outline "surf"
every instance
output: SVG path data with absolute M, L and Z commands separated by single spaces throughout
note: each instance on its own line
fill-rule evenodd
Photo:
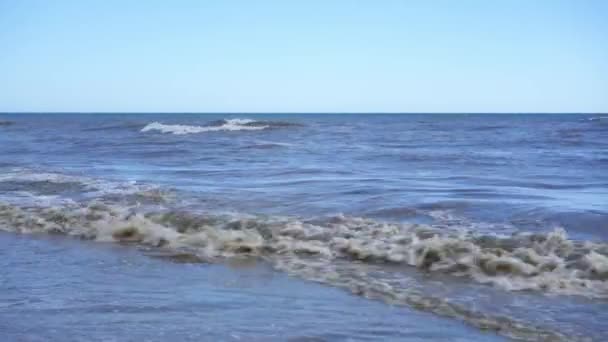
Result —
M 296 123 L 276 121 L 268 121 L 237 118 L 225 119 L 212 122 L 206 125 L 167 124 L 162 123 L 157 121 L 149 123 L 140 130 L 142 132 L 147 132 L 156 131 L 163 133 L 178 135 L 196 134 L 200 133 L 226 131 L 258 131 L 267 129 L 294 126 L 300 126 Z

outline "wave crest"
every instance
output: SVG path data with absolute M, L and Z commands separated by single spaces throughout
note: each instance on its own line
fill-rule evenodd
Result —
M 204 259 L 224 258 L 245 255 L 267 258 L 274 262 L 283 261 L 286 257 L 311 256 L 329 263 L 348 261 L 409 265 L 425 272 L 434 272 L 467 277 L 477 282 L 490 284 L 508 290 L 532 290 L 562 294 L 573 294 L 596 298 L 608 298 L 608 244 L 570 241 L 564 231 L 559 229 L 547 234 L 521 234 L 509 236 L 476 235 L 472 232 L 451 232 L 428 225 L 378 222 L 374 220 L 342 216 L 322 221 L 302 221 L 294 219 L 274 217 L 203 215 L 186 212 L 143 212 L 137 207 L 115 207 L 93 203 L 86 206 L 71 206 L 60 208 L 22 208 L 6 205 L 0 207 L 0 229 L 25 233 L 59 233 L 104 241 L 137 243 L 176 250 L 187 250 Z
M 158 131 L 162 133 L 169 133 L 179 135 L 202 133 L 207 132 L 230 131 L 252 131 L 263 130 L 271 128 L 275 128 L 293 126 L 298 126 L 298 124 L 287 122 L 260 121 L 249 119 L 242 119 L 237 118 L 233 119 L 225 119 L 212 122 L 207 125 L 198 126 L 196 125 L 170 124 L 165 124 L 158 122 L 151 122 L 141 129 L 141 132 Z
M 438 296 L 406 273 L 408 269 L 468 278 L 476 282 L 490 284 L 508 290 L 533 290 L 558 294 L 579 295 L 591 298 L 608 298 L 608 244 L 570 241 L 565 232 L 559 229 L 547 234 L 523 234 L 507 236 L 479 235 L 465 231 L 452 231 L 428 225 L 380 222 L 368 219 L 342 216 L 307 221 L 286 217 L 274 217 L 237 214 L 217 214 L 211 215 L 180 210 L 170 210 L 162 206 L 143 207 L 138 205 L 130 206 L 94 201 L 87 204 L 73 204 L 51 207 L 23 207 L 0 203 L 0 230 L 30 234 L 60 234 L 85 239 L 140 246 L 152 256 L 173 257 L 180 262 L 213 262 L 232 258 L 253 257 L 267 261 L 277 269 L 302 278 L 342 288 L 362 296 L 398 305 L 406 305 L 437 314 L 462 320 L 476 327 L 495 330 L 505 336 L 529 340 L 575 340 L 553 330 L 548 330 L 492 313 L 485 313 Z

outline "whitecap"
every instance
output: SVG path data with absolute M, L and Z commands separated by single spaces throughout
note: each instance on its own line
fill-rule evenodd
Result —
M 479 283 L 490 284 L 510 291 L 529 290 L 569 295 L 578 295 L 594 298 L 608 298 L 608 266 L 607 245 L 588 241 L 582 244 L 568 238 L 564 230 L 558 229 L 546 234 L 518 234 L 510 236 L 478 235 L 474 232 L 439 229 L 431 225 L 381 222 L 362 218 L 340 216 L 327 221 L 307 222 L 292 218 L 202 215 L 185 212 L 142 212 L 140 206 L 115 206 L 100 210 L 96 204 L 76 208 L 69 206 L 51 208 L 27 209 L 6 205 L 0 211 L 0 230 L 23 232 L 58 232 L 105 241 L 133 242 L 168 248 L 187 249 L 204 259 L 224 258 L 242 254 L 266 258 L 275 262 L 312 255 L 330 264 L 340 262 L 401 264 L 427 272 L 442 273 L 468 278 Z
M 256 120 L 244 119 L 226 119 L 228 120 L 223 120 L 221 125 L 213 126 L 199 126 L 193 125 L 171 124 L 165 124 L 158 122 L 151 122 L 141 129 L 141 132 L 158 131 L 162 133 L 169 133 L 177 135 L 195 134 L 198 133 L 224 131 L 255 131 L 269 128 L 269 125 L 253 125 Z

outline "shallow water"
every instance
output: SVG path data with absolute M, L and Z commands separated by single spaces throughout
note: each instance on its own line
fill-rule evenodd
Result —
M 466 341 L 470 340 L 495 341 L 501 339 L 492 334 L 479 332 L 463 324 L 406 308 L 389 306 L 349 295 L 343 291 L 292 279 L 262 264 L 233 263 L 222 265 L 171 262 L 148 257 L 127 248 L 53 238 L 23 238 L 0 233 L 0 264 L 3 269 L 16 270 L 5 275 L 1 285 L 0 339 L 4 341 L 46 341 L 50 340 L 73 341 L 162 341 L 170 340 L 189 341 L 246 341 L 397 340 L 421 341 L 427 339 L 442 341 Z
M 323 340 L 497 338 L 501 336 L 530 340 L 606 339 L 608 284 L 608 122 L 599 115 L 200 115 L 185 114 L 123 115 L 36 115 L 2 114 L 0 130 L 0 228 L 4 245 L 3 268 L 10 270 L 6 289 L 30 283 L 38 292 L 22 291 L 0 311 L 12 321 L 48 318 L 36 333 L 19 324 L 3 329 L 13 338 L 47 339 L 67 333 L 76 339 L 147 338 L 164 340 L 145 327 L 163 325 L 153 332 L 181 337 L 217 339 L 316 338 Z M 221 310 L 241 311 L 220 324 L 201 308 L 201 297 L 222 301 Z M 254 279 L 253 293 L 212 282 L 217 277 Z M 67 297 L 78 286 L 85 286 L 93 304 L 80 306 Z M 302 312 L 279 302 L 290 294 L 301 294 Z M 404 322 L 423 318 L 446 326 L 440 333 L 425 323 L 414 327 Z M 28 301 L 38 295 L 53 304 L 49 311 Z M 114 322 L 92 336 L 90 327 L 105 321 Z M 138 267 L 120 267 L 122 257 L 134 259 Z M 107 302 L 103 292 L 131 304 Z M 21 238 L 13 233 L 37 234 L 42 236 Z M 252 264 L 257 266 L 232 268 L 226 264 Z M 81 314 L 62 308 L 62 300 Z M 81 328 L 75 328 L 71 321 L 77 315 Z M 253 300 L 265 310 L 247 306 Z M 74 283 L 83 276 L 87 283 Z M 390 317 L 380 322 L 371 318 Z

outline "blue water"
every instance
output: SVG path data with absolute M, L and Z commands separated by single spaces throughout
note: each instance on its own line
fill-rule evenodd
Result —
M 588 338 L 606 340 L 608 255 L 608 117 L 593 114 L 413 115 L 111 114 L 0 114 L 0 201 L 6 208 L 0 221 L 3 268 L 10 274 L 0 284 L 3 295 L 0 316 L 15 321 L 42 320 L 35 330 L 22 324 L 0 326 L 1 338 L 44 340 L 67 334 L 83 339 L 168 339 L 166 335 L 153 337 L 148 324 L 180 339 L 279 339 L 315 337 L 324 340 L 459 338 L 493 339 L 502 336 L 532 340 Z M 415 225 L 429 227 L 442 239 L 468 244 L 470 254 L 451 251 L 447 242 L 438 247 L 439 256 L 430 256 L 430 239 L 422 261 L 416 265 L 391 255 L 382 254 L 382 248 L 401 253 L 389 230 L 406 231 Z M 117 220 L 100 226 L 77 213 L 97 202 L 125 212 L 124 225 L 136 225 L 136 231 L 117 236 Z M 249 272 L 273 280 L 254 286 L 263 296 L 211 284 L 208 279 L 222 273 L 236 278 Z M 363 315 L 386 315 L 381 338 L 370 333 L 379 321 L 341 316 L 356 311 Z M 173 222 L 133 223 L 130 214 L 154 218 L 155 213 L 172 213 Z M 437 335 L 431 324 L 407 325 L 407 319 L 444 321 L 447 330 Z M 307 308 L 294 313 L 290 304 L 272 304 L 293 293 Z M 257 259 L 254 268 L 231 268 L 232 259 Z M 480 266 L 478 249 L 504 263 Z M 185 235 L 157 238 L 160 223 Z M 212 315 L 202 305 L 231 318 L 209 325 Z M 248 241 L 246 246 L 221 245 L 237 231 L 244 234 L 230 243 Z M 48 218 L 49 209 L 71 217 L 60 222 Z M 545 243 L 555 231 L 562 232 L 558 247 Z M 483 333 L 482 316 L 500 322 Z M 417 297 L 449 304 L 459 309 L 448 309 L 444 304 L 422 305 Z M 544 257 L 543 261 L 531 261 L 520 255 L 523 251 Z M 120 258 L 132 258 L 139 266 L 122 267 Z M 201 304 L 200 292 L 221 302 Z M 276 233 L 297 224 L 298 233 Z M 68 295 L 85 287 L 88 296 Z M 125 246 L 104 248 L 111 239 Z M 99 333 L 85 327 L 104 324 Z M 175 263 L 176 252 L 189 263 Z M 74 242 L 70 236 L 99 242 Z M 312 247 L 331 251 L 316 255 Z M 267 309 L 252 312 L 258 303 Z M 184 241 L 195 236 L 205 242 Z M 253 314 L 264 322 L 251 322 Z M 100 264 L 114 265 L 110 272 Z M 468 237 L 456 239 L 456 231 Z

